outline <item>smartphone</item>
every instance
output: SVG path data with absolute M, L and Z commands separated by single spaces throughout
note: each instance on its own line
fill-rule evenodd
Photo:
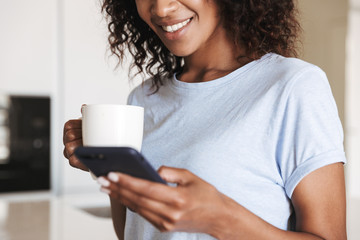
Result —
M 119 172 L 123 173 L 139 178 L 160 183 L 166 184 L 166 182 L 161 178 L 157 172 L 144 157 L 141 153 L 134 149 L 129 147 L 79 147 L 75 150 L 75 154 L 78 159 L 93 172 L 95 176 L 106 176 L 110 172 Z

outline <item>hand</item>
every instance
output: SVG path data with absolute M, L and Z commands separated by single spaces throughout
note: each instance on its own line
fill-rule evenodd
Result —
M 161 167 L 158 172 L 163 179 L 168 182 L 177 184 L 177 186 L 173 187 L 136 178 L 120 173 L 110 173 L 107 178 L 101 177 L 98 181 L 102 186 L 102 190 L 110 195 L 110 196 L 141 215 L 161 231 L 174 231 L 201 232 L 211 234 L 217 228 L 215 225 L 226 208 L 229 198 L 217 191 L 213 186 L 186 170 L 167 167 Z
M 88 168 L 79 161 L 74 154 L 75 149 L 78 147 L 83 145 L 82 142 L 82 122 L 81 118 L 76 120 L 70 120 L 64 124 L 63 142 L 65 147 L 63 153 L 65 157 L 69 160 L 69 164 L 73 167 L 81 169 L 85 171 L 89 171 Z
M 306 176 L 298 185 L 294 191 L 292 200 L 296 214 L 297 231 L 286 231 L 272 225 L 248 210 L 230 198 L 220 193 L 212 186 L 186 170 L 164 167 L 159 170 L 160 175 L 168 182 L 177 183 L 177 187 L 172 187 L 162 184 L 147 181 L 118 173 L 110 173 L 107 178 L 102 177 L 98 179 L 103 191 L 108 193 L 113 200 L 122 203 L 129 208 L 134 210 L 145 218 L 161 231 L 178 231 L 207 233 L 218 239 L 300 239 L 304 240 L 327 239 L 346 239 L 346 205 L 344 175 L 342 163 L 336 163 L 318 169 Z

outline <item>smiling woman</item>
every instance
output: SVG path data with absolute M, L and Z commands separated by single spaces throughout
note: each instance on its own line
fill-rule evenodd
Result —
M 151 77 L 132 91 L 128 99 L 128 104 L 144 107 L 144 133 L 142 153 L 158 170 L 159 175 L 172 186 L 160 184 L 113 172 L 99 179 L 102 191 L 110 196 L 114 226 L 120 239 L 242 239 L 346 239 L 345 208 L 345 189 L 343 165 L 346 161 L 343 148 L 343 134 L 336 107 L 326 75 L 322 70 L 311 64 L 295 58 L 296 52 L 295 46 L 299 29 L 293 0 L 240 0 L 105 0 L 103 8 L 109 19 L 109 40 L 111 51 L 122 61 L 127 50 L 131 53 L 137 71 L 149 73 Z M 71 120 L 65 124 L 64 133 L 65 155 L 73 167 L 81 167 L 73 154 L 76 147 L 81 146 L 82 138 L 81 120 Z
M 216 30 L 231 37 L 227 39 L 235 44 L 235 48 L 244 48 L 237 53 L 239 58 L 245 56 L 255 61 L 268 52 L 273 52 L 285 56 L 297 56 L 296 47 L 300 26 L 297 20 L 297 13 L 293 1 L 248 1 L 219 0 L 215 1 L 200 0 L 174 1 L 120 1 L 104 0 L 103 9 L 107 14 L 109 22 L 109 42 L 112 53 L 119 57 L 120 62 L 124 59 L 127 49 L 134 58 L 133 67 L 137 67 L 138 73 L 145 71 L 152 77 L 153 87 L 157 90 L 163 84 L 162 76 L 171 76 L 175 73 L 179 73 L 183 67 L 183 57 L 194 50 L 191 46 L 198 44 L 209 36 L 214 36 Z M 180 39 L 185 49 L 169 49 L 169 47 L 180 43 L 172 41 L 183 35 L 184 39 Z M 217 45 L 221 43 L 214 38 L 213 42 Z M 222 46 L 218 46 L 220 53 L 224 50 Z M 188 24 L 182 28 L 177 28 L 184 23 Z M 205 48 L 210 50 L 210 45 Z M 234 52 L 234 48 L 229 51 Z

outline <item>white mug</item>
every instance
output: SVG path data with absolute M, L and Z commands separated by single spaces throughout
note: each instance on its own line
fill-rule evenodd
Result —
M 90 105 L 82 105 L 82 132 L 83 144 L 84 146 L 107 147 L 131 147 L 139 151 L 141 150 L 143 134 L 144 116 L 144 109 L 138 106 L 107 104 L 94 104 Z

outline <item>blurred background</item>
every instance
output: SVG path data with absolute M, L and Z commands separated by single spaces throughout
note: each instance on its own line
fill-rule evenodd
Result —
M 107 24 L 101 13 L 101 0 L 14 0 L 10 1 L 0 0 L 0 146 L 0 239 L 76 239 L 85 237 L 79 234 L 81 227 L 75 227 L 67 221 L 88 221 L 85 225 L 92 224 L 103 227 L 103 231 L 112 231 L 111 222 L 108 217 L 108 199 L 99 193 L 97 184 L 92 181 L 88 173 L 71 168 L 63 156 L 62 133 L 64 124 L 68 119 L 79 118 L 81 105 L 87 103 L 126 103 L 128 92 L 142 80 L 137 78 L 133 83 L 129 83 L 127 63 L 115 70 L 116 63 L 107 50 Z M 348 162 L 346 170 L 348 209 L 348 231 L 349 239 L 360 239 L 360 106 L 360 0 L 300 0 L 299 7 L 304 31 L 300 58 L 320 66 L 327 74 L 337 103 L 345 134 L 345 145 Z M 19 225 L 15 229 L 12 224 L 18 224 L 20 219 L 28 219 L 33 224 L 41 222 L 44 230 L 34 234 L 31 225 L 22 231 L 28 235 L 19 235 Z M 101 235 L 102 239 L 113 239 L 114 235 Z M 85 238 L 89 239 L 97 239 L 97 235 L 93 233 Z M 34 208 L 40 215 L 33 216 Z

